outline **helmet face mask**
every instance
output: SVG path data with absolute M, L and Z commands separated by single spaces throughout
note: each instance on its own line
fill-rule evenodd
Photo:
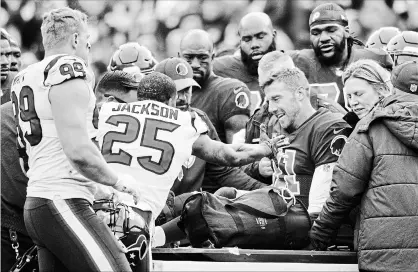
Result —
M 100 200 L 96 200 L 93 205 L 93 209 L 96 213 L 104 222 L 110 229 L 115 236 L 120 237 L 124 236 L 129 234 L 130 228 L 130 210 L 128 206 L 124 204 L 120 203 L 116 204 L 113 200 L 109 199 L 102 199 Z
M 417 60 L 418 62 L 418 50 L 417 52 L 407 51 L 402 51 L 400 52 L 395 52 L 393 55 L 393 61 L 395 66 L 399 65 L 405 62 L 410 61 Z

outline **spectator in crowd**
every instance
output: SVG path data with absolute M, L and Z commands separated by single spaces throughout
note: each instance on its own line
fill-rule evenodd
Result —
M 345 98 L 351 111 L 343 118 L 354 128 L 358 121 L 367 115 L 375 106 L 392 93 L 392 85 L 390 81 L 390 72 L 383 68 L 375 61 L 367 59 L 363 59 L 352 63 L 345 71 L 342 79 L 344 86 L 344 92 Z
M 242 18 L 239 25 L 240 47 L 240 54 L 238 55 L 227 56 L 216 58 L 213 65 L 215 74 L 224 77 L 235 78 L 245 83 L 251 92 L 252 113 L 262 104 L 263 96 L 258 83 L 258 74 L 257 70 L 260 59 L 267 53 L 276 50 L 276 45 L 275 41 L 276 31 L 273 27 L 270 17 L 266 14 L 261 12 L 254 12 L 246 15 Z
M 418 163 L 418 94 L 417 90 L 418 82 L 418 63 L 414 60 L 395 67 L 392 76 L 392 82 L 396 93 L 386 98 L 358 123 L 343 151 L 334 170 L 330 195 L 325 204 L 318 218 L 314 223 L 310 234 L 312 245 L 318 250 L 324 250 L 332 243 L 335 233 L 344 218 L 356 205 L 360 204 L 360 211 L 357 222 L 355 246 L 358 251 L 359 271 L 418 271 L 418 235 L 415 227 L 418 223 L 418 171 L 416 171 Z M 350 75 L 347 71 L 342 77 L 348 77 L 345 84 L 350 84 Z
M 94 197 L 95 185 L 99 183 L 112 187 L 119 191 L 128 193 L 136 199 L 140 198 L 135 179 L 127 174 L 119 174 L 110 169 L 97 148 L 90 140 L 93 136 L 92 116 L 95 105 L 94 93 L 89 81 L 86 64 L 90 49 L 87 16 L 81 12 L 66 7 L 52 10 L 44 16 L 42 27 L 43 45 L 46 51 L 44 60 L 28 67 L 16 76 L 12 86 L 12 96 L 19 98 L 14 101 L 18 116 L 17 120 L 29 159 L 29 165 L 27 195 L 24 208 L 24 219 L 29 235 L 37 246 L 40 271 L 104 271 L 117 270 L 130 271 L 130 266 L 124 254 L 126 250 L 116 241 L 115 237 L 94 212 L 91 205 Z
M 245 128 L 245 124 L 249 120 L 250 110 L 250 101 L 248 88 L 245 84 L 235 79 L 225 78 L 218 76 L 213 73 L 213 61 L 214 57 L 213 44 L 207 32 L 197 29 L 188 31 L 181 41 L 179 56 L 187 61 L 192 68 L 194 80 L 202 87 L 194 90 L 191 102 L 191 106 L 200 110 L 206 113 L 214 126 L 218 134 L 221 141 L 225 143 L 232 143 L 233 136 L 241 130 Z M 185 71 L 179 71 L 181 74 Z
M 1 63 L 0 61 L 1 69 L 1 104 L 3 104 L 10 100 L 10 86 L 7 86 L 7 79 L 9 75 L 10 71 L 10 60 L 11 50 L 10 46 L 9 37 L 7 33 L 4 29 L 1 29 L 0 51 L 1 55 Z

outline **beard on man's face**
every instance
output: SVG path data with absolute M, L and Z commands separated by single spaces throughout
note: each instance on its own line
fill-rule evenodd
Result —
M 343 57 L 344 52 L 346 45 L 346 38 L 343 38 L 340 44 L 333 44 L 334 50 L 334 54 L 330 57 L 328 57 L 324 56 L 321 50 L 319 45 L 315 46 L 311 43 L 311 45 L 317 58 L 318 58 L 319 62 L 327 66 L 335 65 L 340 63 Z
M 187 101 L 183 100 L 177 100 L 176 103 L 176 108 L 180 109 L 182 111 L 188 111 L 190 106 L 190 105 Z
M 240 51 L 241 53 L 241 59 L 243 63 L 246 67 L 250 75 L 258 75 L 258 65 L 260 60 L 253 60 L 251 54 L 248 54 L 243 51 L 241 47 Z M 276 43 L 274 39 L 273 40 L 271 44 L 265 52 L 263 52 L 263 55 L 276 50 Z

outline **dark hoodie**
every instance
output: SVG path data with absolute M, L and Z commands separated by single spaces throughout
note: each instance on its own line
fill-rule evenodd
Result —
M 357 226 L 355 244 L 358 248 L 359 269 L 369 271 L 418 271 L 418 95 L 401 93 L 388 97 L 370 113 L 359 122 L 356 128 L 349 138 L 334 170 L 330 196 L 326 202 L 320 215 L 313 225 L 310 236 L 315 245 L 329 245 L 344 217 L 354 207 L 360 203 L 360 210 Z

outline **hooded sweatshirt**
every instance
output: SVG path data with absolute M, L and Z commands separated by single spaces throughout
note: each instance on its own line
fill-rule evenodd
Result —
M 344 217 L 355 205 L 360 204 L 360 212 L 358 217 L 354 243 L 358 250 L 359 269 L 367 271 L 418 271 L 418 96 L 401 92 L 386 98 L 381 105 L 377 107 L 357 124 L 356 128 L 350 136 L 334 169 L 330 195 L 319 217 L 313 225 L 310 236 L 314 240 L 329 245 Z

